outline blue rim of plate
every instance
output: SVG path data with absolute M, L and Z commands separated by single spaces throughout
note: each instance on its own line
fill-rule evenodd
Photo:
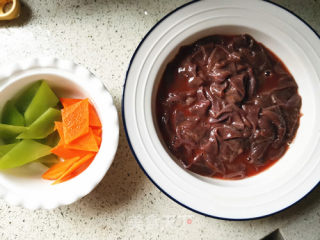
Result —
M 174 198 L 161 188 L 149 175 L 143 167 L 136 154 L 131 143 L 128 133 L 124 111 L 124 104 L 126 85 L 128 77 L 128 74 L 131 68 L 132 63 L 134 60 L 137 53 L 147 37 L 151 34 L 156 27 L 167 18 L 176 12 L 183 8 L 193 4 L 201 0 L 194 0 L 175 9 L 166 15 L 157 22 L 147 33 L 140 42 L 135 51 L 129 63 L 126 73 L 125 81 L 123 87 L 121 107 L 122 120 L 126 137 L 131 151 L 138 164 L 144 173 L 155 186 L 170 199 L 187 209 L 204 216 L 221 220 L 236 221 L 241 221 L 254 220 L 263 218 L 271 216 L 284 211 L 290 208 L 305 198 L 319 186 L 320 186 L 320 182 L 311 189 L 311 190 L 298 200 L 292 204 L 280 210 L 273 213 L 257 217 L 240 219 L 234 218 L 225 218 L 212 215 L 201 212 L 194 209 L 180 202 Z M 304 20 L 292 11 L 280 5 L 269 0 L 262 0 L 283 9 L 291 14 L 300 20 L 314 32 L 316 36 L 320 39 L 320 35 Z

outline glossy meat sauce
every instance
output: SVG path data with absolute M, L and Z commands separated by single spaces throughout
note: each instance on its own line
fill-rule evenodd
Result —
M 173 61 L 168 64 L 161 81 L 156 100 L 156 110 L 158 125 L 164 141 L 171 152 L 183 165 L 186 169 L 202 175 L 228 179 L 240 179 L 257 174 L 270 166 L 284 154 L 295 135 L 299 124 L 301 100 L 297 90 L 297 84 L 282 62 L 269 50 L 248 35 L 225 36 L 215 35 L 200 40 L 189 46 L 182 47 Z

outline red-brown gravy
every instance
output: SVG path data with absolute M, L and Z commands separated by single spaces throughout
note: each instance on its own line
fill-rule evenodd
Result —
M 204 38 L 188 46 L 182 47 L 174 59 L 167 66 L 159 86 L 156 99 L 156 110 L 157 122 L 163 139 L 169 150 L 182 164 L 186 169 L 202 175 L 226 179 L 240 179 L 257 174 L 274 164 L 286 152 L 296 133 L 299 123 L 301 103 L 301 98 L 298 93 L 298 87 L 294 79 L 288 70 L 278 57 L 260 43 L 256 42 L 251 36 L 246 34 L 233 36 L 217 35 Z

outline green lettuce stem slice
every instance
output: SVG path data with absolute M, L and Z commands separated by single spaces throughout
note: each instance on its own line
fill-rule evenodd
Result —
M 43 81 L 38 81 L 30 85 L 24 92 L 23 92 L 18 96 L 15 102 L 15 104 L 17 108 L 21 113 L 25 113 L 28 107 L 38 90 L 42 82 Z
M 45 138 L 49 135 L 54 131 L 54 122 L 56 121 L 60 121 L 61 119 L 61 113 L 58 109 L 50 108 L 45 112 L 37 119 L 24 131 L 21 134 L 17 136 L 17 139 L 41 139 Z
M 46 82 L 42 81 L 40 86 L 24 114 L 26 125 L 27 126 L 31 125 L 32 123 L 46 111 L 51 107 L 55 107 L 58 104 L 59 100 L 55 94 L 50 88 Z
M 8 101 L 4 107 L 2 114 L 2 117 L 1 122 L 5 124 L 13 125 L 18 126 L 24 126 L 25 124 L 24 116 L 18 111 L 13 101 Z
M 51 154 L 46 156 L 45 156 L 38 159 L 37 161 L 41 163 L 49 168 L 54 165 L 58 163 L 59 161 L 60 163 L 60 161 L 56 155 Z
M 12 149 L 3 156 L 1 157 L 0 162 L 0 169 L 6 169 L 18 167 L 22 166 L 26 164 L 34 161 L 40 158 L 51 154 L 50 149 L 51 151 L 51 147 L 42 144 L 37 142 L 37 141 L 26 139 L 28 140 L 23 140 L 15 145 Z
M 0 124 L 0 138 L 5 139 L 9 139 L 14 138 L 21 133 L 26 130 L 26 127 L 22 126 L 16 126 L 5 124 Z
M 12 144 L 2 145 L 0 147 L 0 158 L 10 151 L 14 146 L 16 146 L 17 143 Z

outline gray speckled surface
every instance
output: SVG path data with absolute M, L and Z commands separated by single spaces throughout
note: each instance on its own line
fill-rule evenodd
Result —
M 10 206 L 0 199 L 0 239 L 236 239 L 257 240 L 279 227 L 286 240 L 297 239 L 320 240 L 320 188 L 315 189 L 308 197 L 289 209 L 277 215 L 254 221 L 234 222 L 213 219 L 196 214 L 178 205 L 161 193 L 145 176 L 134 159 L 129 148 L 121 125 L 119 149 L 112 167 L 97 188 L 90 194 L 74 204 L 50 211 L 40 210 L 32 211 Z M 44 56 L 55 56 L 72 60 L 85 66 L 104 82 L 113 96 L 117 107 L 120 113 L 121 92 L 127 66 L 136 47 L 142 38 L 153 25 L 167 13 L 186 2 L 182 0 L 146 0 L 142 1 L 128 0 L 54 0 L 25 0 L 20 19 L 10 22 L 0 22 L 0 64 L 10 61 L 20 60 L 27 57 Z M 276 2 L 292 10 L 309 23 L 316 31 L 320 32 L 320 0 L 277 0 Z

